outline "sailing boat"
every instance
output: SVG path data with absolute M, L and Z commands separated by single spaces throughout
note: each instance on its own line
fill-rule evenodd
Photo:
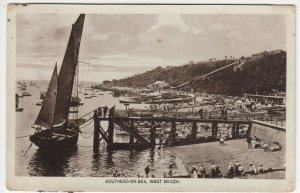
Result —
M 56 151 L 62 149 L 69 149 L 77 143 L 79 129 L 77 124 L 68 120 L 69 111 L 76 69 L 83 27 L 85 15 L 81 13 L 72 28 L 67 47 L 59 74 L 57 76 L 57 66 L 55 66 L 43 104 L 34 125 L 36 126 L 36 132 L 29 138 L 33 143 L 41 149 Z

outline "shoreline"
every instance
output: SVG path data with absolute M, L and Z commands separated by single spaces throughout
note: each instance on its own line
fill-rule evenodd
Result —
M 229 163 L 230 162 L 234 163 L 237 159 L 244 168 L 244 172 L 247 172 L 249 169 L 249 163 L 253 163 L 257 169 L 259 164 L 263 164 L 264 171 L 270 168 L 275 169 L 282 169 L 285 162 L 285 151 L 284 147 L 281 151 L 273 152 L 266 152 L 262 149 L 248 149 L 246 139 L 236 139 L 238 140 L 233 140 L 225 141 L 225 146 L 219 146 L 219 142 L 214 142 L 181 146 L 172 147 L 168 149 L 170 151 L 181 159 L 186 169 L 187 173 L 183 175 L 189 175 L 188 170 L 189 172 L 194 164 L 198 170 L 202 163 L 209 174 L 209 168 L 212 162 L 220 166 L 221 173 L 226 173 Z M 249 176 L 249 178 L 262 179 L 285 179 L 285 171 L 277 171 L 257 175 Z

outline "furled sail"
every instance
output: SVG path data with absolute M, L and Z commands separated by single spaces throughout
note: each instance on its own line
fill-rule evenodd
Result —
M 38 125 L 44 127 L 48 129 L 51 129 L 53 125 L 53 121 L 54 117 L 55 107 L 57 95 L 57 90 L 58 86 L 57 79 L 58 79 L 57 72 L 57 68 L 56 64 L 49 84 L 49 86 L 46 95 L 46 96 L 43 101 L 43 104 L 40 111 L 38 116 L 35 122 L 35 125 Z
M 72 93 L 77 62 L 79 51 L 80 45 L 85 15 L 81 13 L 74 25 L 73 23 L 72 29 L 67 47 L 63 61 L 60 71 L 58 79 L 58 91 L 56 103 L 55 108 L 54 125 L 59 125 L 63 123 L 63 122 L 67 120 L 70 106 L 70 102 Z

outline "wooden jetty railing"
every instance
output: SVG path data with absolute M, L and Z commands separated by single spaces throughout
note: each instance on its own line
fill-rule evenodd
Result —
M 251 120 L 219 119 L 205 119 L 197 117 L 152 117 L 148 116 L 132 117 L 128 117 L 126 113 L 121 115 L 112 113 L 108 116 L 99 115 L 99 111 L 94 110 L 92 118 L 94 122 L 94 137 L 93 148 L 94 152 L 98 152 L 99 148 L 99 144 L 102 139 L 106 142 L 108 148 L 117 149 L 140 149 L 152 147 L 163 144 L 171 146 L 208 142 L 218 140 L 220 136 L 218 136 L 219 128 L 219 124 L 229 124 L 231 125 L 230 129 L 231 135 L 230 139 L 240 138 L 240 125 L 246 125 L 250 131 L 251 124 Z M 126 132 L 129 136 L 129 141 L 124 143 L 118 143 L 114 141 L 115 129 L 117 125 L 121 130 Z M 181 124 L 192 125 L 187 130 L 191 133 L 186 137 L 181 139 L 177 136 L 179 131 L 178 127 Z M 210 125 L 204 132 L 209 133 L 209 137 L 197 137 L 199 129 L 199 124 L 203 124 Z M 168 129 L 163 128 L 163 134 L 157 134 L 157 125 L 169 124 Z M 140 130 L 138 126 L 134 126 L 139 123 L 140 124 L 144 124 L 150 127 L 147 133 Z M 107 120 L 108 124 L 107 130 L 103 129 L 100 123 Z M 84 115 L 87 117 L 91 118 L 91 116 Z M 248 134 L 245 134 L 241 137 L 244 137 Z M 158 138 L 160 142 L 156 142 Z

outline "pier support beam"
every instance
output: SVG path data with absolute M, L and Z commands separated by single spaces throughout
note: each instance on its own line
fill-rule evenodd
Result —
M 177 122 L 173 121 L 171 123 L 171 142 L 173 143 L 175 141 L 176 133 L 176 123 Z
M 236 125 L 234 123 L 232 126 L 232 138 L 235 138 L 235 129 Z
M 134 143 L 134 137 L 131 133 L 130 135 L 129 138 L 130 136 L 129 143 Z M 131 121 L 130 125 L 131 123 L 130 127 L 133 131 L 134 127 L 134 121 Z
M 235 131 L 236 138 L 239 134 L 239 124 L 236 124 Z
M 108 143 L 111 144 L 113 143 L 114 127 L 114 123 L 112 118 L 109 119 L 108 132 Z
M 247 135 L 247 137 L 250 136 L 252 126 L 252 122 L 250 122 L 248 126 Z
M 93 117 L 94 121 L 94 131 L 93 146 L 93 151 L 94 153 L 98 153 L 99 149 L 99 138 L 100 122 L 97 112 L 97 110 L 95 110 L 94 113 Z
M 150 134 L 150 140 L 151 146 L 155 146 L 156 144 L 155 138 L 156 132 L 156 126 L 152 123 Z
M 197 123 L 195 122 L 193 122 L 192 131 L 192 140 L 195 141 L 196 140 L 197 130 Z
M 212 124 L 212 135 L 213 139 L 217 139 L 218 124 L 219 123 L 213 122 Z

